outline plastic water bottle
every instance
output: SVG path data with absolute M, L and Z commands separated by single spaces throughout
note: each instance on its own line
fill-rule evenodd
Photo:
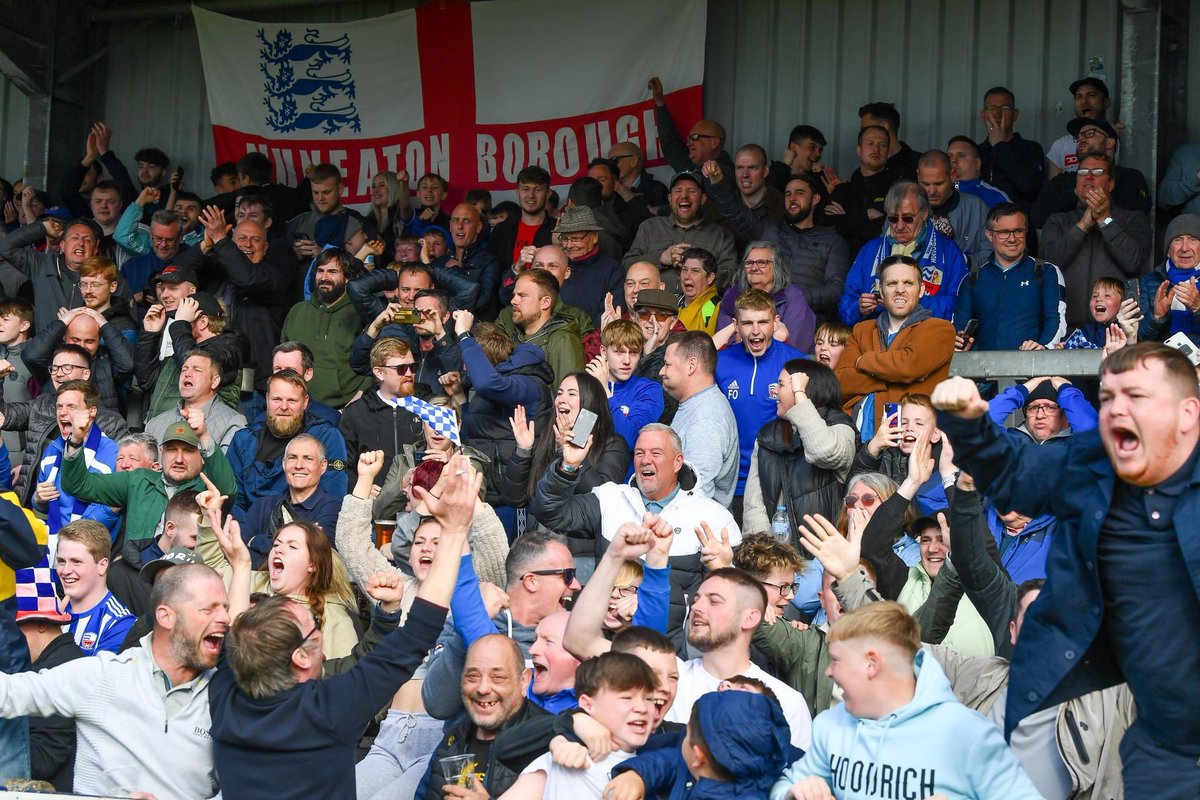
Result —
M 777 505 L 776 511 L 771 520 L 771 533 L 777 538 L 784 542 L 790 542 L 791 536 L 791 523 L 788 511 L 785 505 Z

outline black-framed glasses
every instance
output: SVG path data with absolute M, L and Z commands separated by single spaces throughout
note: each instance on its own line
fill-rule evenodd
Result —
M 781 584 L 776 584 L 765 581 L 760 582 L 765 586 L 776 589 L 779 593 L 781 597 L 794 597 L 800 584 L 796 582 Z
M 556 575 L 561 576 L 565 584 L 569 586 L 575 581 L 576 573 L 576 569 L 573 567 L 569 568 L 530 570 L 526 574 L 545 576 L 549 576 Z
M 701 139 L 719 139 L 722 137 L 715 135 L 711 134 L 693 133 L 695 132 L 689 134 L 688 139 L 693 142 L 698 141 Z
M 76 370 L 83 370 L 88 368 L 86 367 L 72 364 L 52 365 L 48 368 L 48 372 L 52 375 L 62 374 L 63 375 L 70 375 Z
M 914 223 L 916 219 L 916 215 L 910 214 L 889 214 L 886 218 L 890 224 L 895 225 L 902 222 L 906 225 L 910 225 Z
M 1027 228 L 1016 228 L 1014 229 L 990 229 L 991 233 L 998 238 L 1007 239 L 1013 239 L 1025 237 L 1027 233 Z
M 625 598 L 637 594 L 639 589 L 638 585 L 631 585 L 629 586 L 614 586 L 612 592 L 616 594 L 620 598 Z
M 1028 416 L 1047 416 L 1056 413 L 1061 409 L 1057 404 L 1043 404 L 1041 405 L 1035 405 L 1027 406 L 1025 410 Z
M 402 363 L 404 364 L 386 365 L 381 365 L 381 368 L 386 370 L 389 369 L 394 370 L 398 376 L 402 376 L 412 374 L 415 370 L 415 363 Z

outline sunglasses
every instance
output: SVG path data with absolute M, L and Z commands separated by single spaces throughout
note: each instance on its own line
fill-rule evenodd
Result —
M 394 370 L 398 376 L 402 376 L 412 374 L 415 370 L 415 363 L 403 363 L 405 364 L 389 365 L 381 365 L 381 368 L 386 370 L 389 369 Z
M 1100 177 L 1108 174 L 1108 170 L 1104 168 L 1077 168 L 1077 176 L 1091 176 Z
M 861 495 L 856 495 L 852 494 L 845 497 L 845 504 L 847 508 L 853 508 L 857 503 L 861 502 L 864 508 L 869 508 L 875 504 L 879 499 L 878 495 L 871 493 L 864 493 Z
M 534 575 L 547 576 L 557 575 L 561 576 L 565 584 L 569 586 L 575 581 L 576 573 L 576 568 L 570 568 L 534 570 L 525 573 Z
M 675 314 L 667 311 L 646 309 L 638 309 L 636 312 L 638 317 L 644 320 L 648 320 L 652 318 L 661 323 L 672 318 Z
M 902 222 L 906 225 L 910 225 L 914 223 L 917 215 L 909 214 L 891 215 L 890 213 L 886 218 L 890 224 L 895 225 Z
M 689 140 L 695 142 L 701 139 L 720 139 L 721 137 L 714 135 L 708 134 L 694 133 L 690 133 L 688 137 Z

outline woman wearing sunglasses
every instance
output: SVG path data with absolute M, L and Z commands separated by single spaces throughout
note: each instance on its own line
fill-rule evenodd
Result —
M 743 528 L 753 532 L 770 530 L 770 519 L 781 504 L 788 509 L 792 534 L 789 543 L 798 548 L 797 530 L 805 514 L 819 514 L 831 519 L 836 517 L 843 498 L 843 488 L 854 458 L 856 434 L 849 416 L 842 412 L 840 387 L 832 370 L 825 365 L 804 359 L 787 361 L 779 376 L 777 394 L 777 418 L 763 426 L 754 443 L 746 485 Z

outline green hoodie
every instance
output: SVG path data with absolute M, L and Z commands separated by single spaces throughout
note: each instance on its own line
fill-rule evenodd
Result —
M 287 315 L 282 330 L 282 341 L 299 341 L 309 347 L 314 357 L 313 377 L 308 383 L 308 390 L 311 397 L 334 408 L 343 408 L 360 389 L 364 390 L 371 385 L 372 377 L 356 374 L 348 362 L 348 354 L 355 339 L 363 327 L 362 323 L 347 294 L 343 294 L 336 302 L 329 306 L 320 303 L 315 294 L 311 299 L 294 305 Z

